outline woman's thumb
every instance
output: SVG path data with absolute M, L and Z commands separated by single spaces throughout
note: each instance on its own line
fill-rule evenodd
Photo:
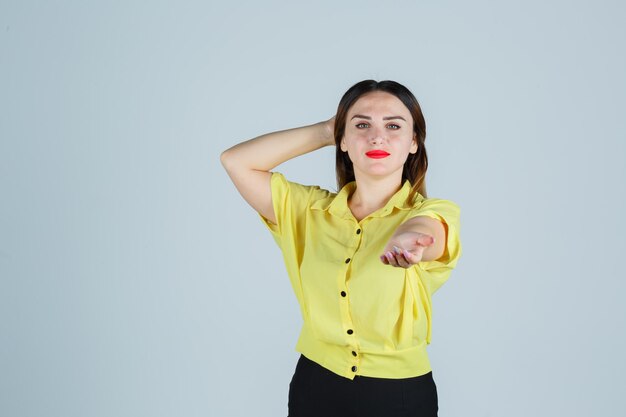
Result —
M 430 236 L 431 235 L 422 234 L 417 240 L 417 242 L 419 245 L 428 246 L 432 245 L 434 242 L 434 237 Z

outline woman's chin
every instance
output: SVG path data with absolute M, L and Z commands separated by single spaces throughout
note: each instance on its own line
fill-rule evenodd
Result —
M 392 171 L 387 168 L 383 169 L 370 169 L 362 171 L 360 176 L 363 177 L 367 177 L 375 179 L 383 179 L 392 176 L 396 173 L 396 171 Z M 402 172 L 403 171 L 399 171 L 400 177 Z M 359 177 L 358 175 L 357 178 Z

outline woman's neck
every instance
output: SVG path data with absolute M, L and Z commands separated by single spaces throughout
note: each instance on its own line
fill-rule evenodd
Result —
M 356 218 L 362 218 L 386 205 L 389 200 L 401 187 L 401 178 L 389 177 L 382 179 L 362 179 L 356 178 L 356 189 L 349 198 L 349 206 Z M 356 216 L 355 212 L 360 213 Z

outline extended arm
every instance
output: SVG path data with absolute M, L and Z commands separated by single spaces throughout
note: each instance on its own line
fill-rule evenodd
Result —
M 384 254 L 381 257 L 381 261 L 392 266 L 407 268 L 419 262 L 437 260 L 444 254 L 447 238 L 445 224 L 440 221 L 430 217 L 424 216 L 417 216 L 408 220 L 398 227 L 386 246 Z
M 270 170 L 284 162 L 295 157 L 305 154 L 329 145 L 334 145 L 333 131 L 334 123 L 334 117 L 326 121 L 307 126 L 266 134 L 238 144 L 224 151 L 221 155 L 221 162 L 231 179 L 242 196 L 256 211 L 271 222 L 276 224 L 276 219 L 272 204 L 270 183 L 271 175 Z

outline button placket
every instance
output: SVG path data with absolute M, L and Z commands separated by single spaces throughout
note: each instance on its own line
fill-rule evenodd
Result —
M 342 310 L 344 311 L 342 315 L 344 320 L 346 335 L 350 340 L 346 353 L 347 365 L 349 372 L 356 373 L 359 368 L 360 358 L 358 354 L 358 344 L 351 317 L 350 310 L 350 304 L 348 294 L 347 281 L 349 280 L 351 272 L 351 263 L 362 242 L 363 234 L 363 230 L 359 224 L 353 231 L 353 244 L 348 246 L 352 252 L 346 254 L 344 260 L 345 268 L 343 277 L 340 281 L 340 285 L 339 292 Z
M 357 352 L 358 348 L 354 347 L 359 345 L 355 342 L 357 341 L 353 341 L 352 346 L 348 347 L 352 360 L 349 361 L 353 363 L 350 365 L 350 369 L 353 373 L 357 373 L 360 358 Z M 351 328 L 346 329 L 346 334 L 350 337 L 355 336 L 355 331 Z M 345 291 L 341 291 L 342 297 L 347 297 Z M 351 321 L 349 315 L 347 325 L 349 326 L 351 325 Z
M 347 303 L 345 306 L 346 315 L 347 319 L 346 326 L 352 326 L 352 321 L 350 315 L 349 306 Z M 343 299 L 347 301 L 347 293 L 345 290 L 341 290 L 340 295 Z M 348 276 L 348 270 L 346 270 L 343 281 L 343 285 L 347 286 L 346 284 Z M 346 265 L 350 264 L 352 257 L 348 257 L 343 261 Z M 347 335 L 352 335 L 354 332 L 350 327 L 347 331 Z M 360 227 L 358 232 L 356 233 L 360 235 Z M 356 247 L 358 250 L 358 241 Z
M 350 369 L 351 369 L 352 372 L 356 373 L 359 367 L 360 358 L 359 358 L 357 353 L 355 350 L 351 350 L 351 353 L 353 357 L 353 361 Z

